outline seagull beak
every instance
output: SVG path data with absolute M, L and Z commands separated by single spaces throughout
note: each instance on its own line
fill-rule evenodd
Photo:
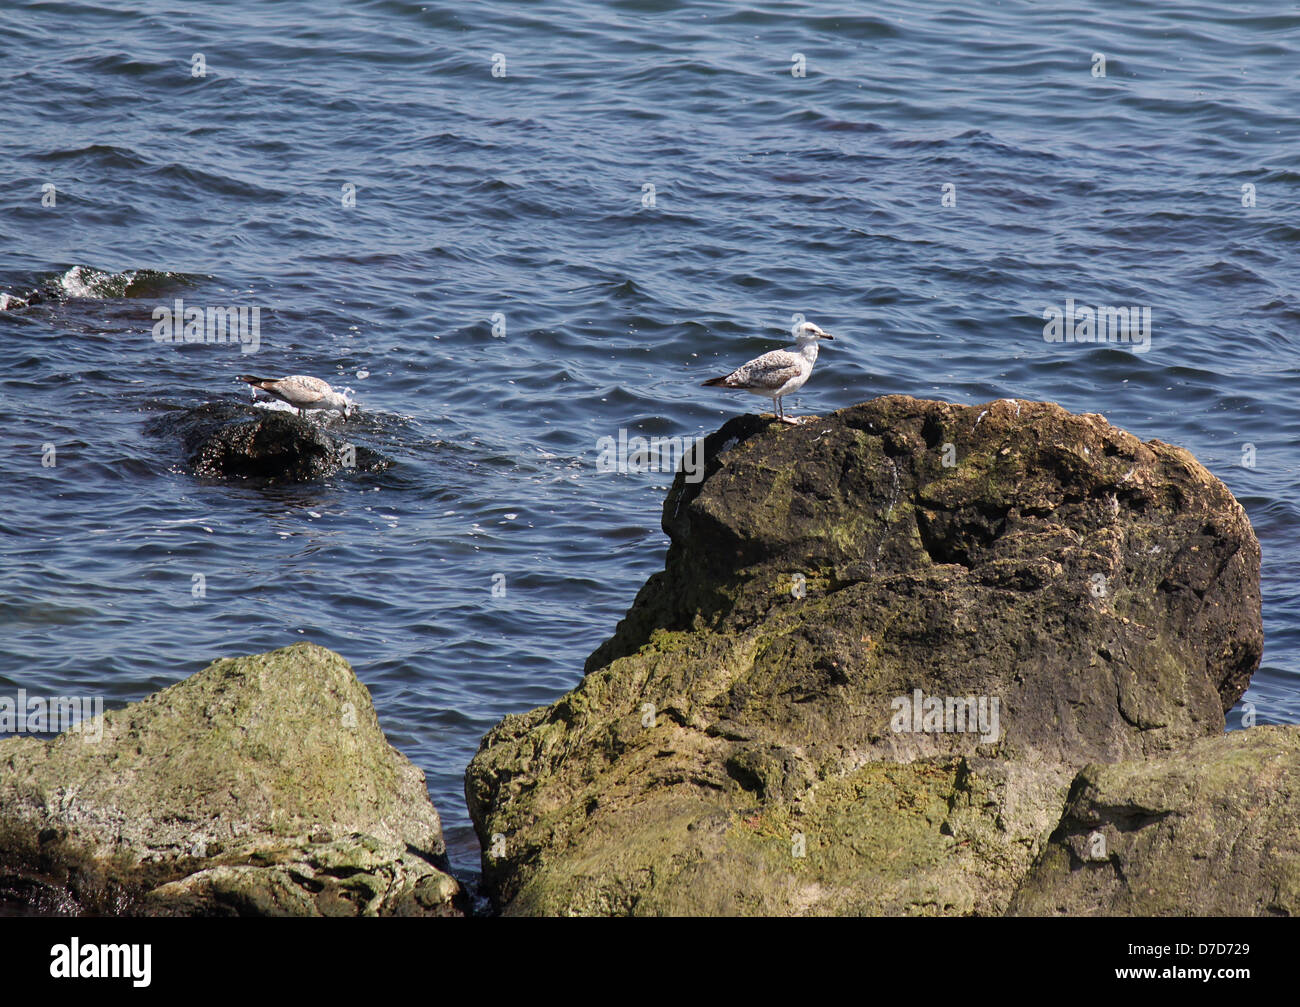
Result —
M 820 334 L 820 338 L 828 339 L 833 340 L 835 337 L 831 334 L 827 332 L 823 331 Z

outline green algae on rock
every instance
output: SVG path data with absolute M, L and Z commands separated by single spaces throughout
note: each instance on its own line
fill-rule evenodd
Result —
M 40 910 L 65 912 L 218 915 L 458 915 L 459 888 L 447 873 L 441 825 L 419 770 L 389 745 L 380 729 L 369 694 L 342 656 L 304 642 L 265 654 L 216 661 L 204 670 L 144 700 L 102 715 L 102 737 L 69 732 L 51 740 L 12 738 L 0 742 L 0 882 L 7 895 Z
M 613 636 L 590 657 L 583 682 L 551 706 L 506 718 L 485 737 L 466 774 L 467 801 L 484 849 L 484 884 L 504 913 L 589 913 L 1001 913 L 1061 815 L 1070 780 L 1085 763 L 1154 757 L 1224 729 L 1224 713 L 1243 692 L 1262 652 L 1258 545 L 1244 512 L 1223 485 L 1182 449 L 1135 438 L 1095 415 L 1074 415 L 1054 404 L 1005 400 L 969 407 L 892 395 L 790 427 L 745 415 L 706 439 L 704 481 L 676 480 L 664 505 L 663 526 L 671 540 L 664 571 L 651 576 Z M 897 730 L 896 702 L 920 691 L 924 696 L 997 699 L 997 732 Z
M 1063 820 L 1015 895 L 1010 910 L 1011 915 L 1197 916 L 1300 915 L 1300 726 L 1261 726 L 1195 742 L 1186 751 L 1160 760 L 1086 766 L 1074 782 Z

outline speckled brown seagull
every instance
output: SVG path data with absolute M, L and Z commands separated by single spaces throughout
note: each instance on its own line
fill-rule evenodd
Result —
M 319 378 L 303 375 L 293 375 L 277 379 L 268 379 L 239 374 L 239 379 L 258 389 L 295 407 L 300 416 L 304 409 L 332 409 L 342 412 L 345 417 L 350 414 L 352 407 L 343 394 L 334 391 L 329 384 Z
M 769 352 L 744 364 L 730 374 L 703 382 L 701 386 L 715 386 L 744 390 L 771 398 L 777 419 L 789 423 L 798 423 L 798 419 L 785 416 L 781 403 L 783 397 L 800 389 L 809 378 L 818 355 L 818 340 L 835 338 L 813 323 L 805 321 L 794 330 L 796 345 L 794 350 L 782 349 Z

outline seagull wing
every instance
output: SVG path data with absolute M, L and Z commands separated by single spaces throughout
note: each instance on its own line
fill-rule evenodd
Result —
M 787 350 L 774 350 L 746 363 L 723 379 L 724 387 L 770 389 L 774 391 L 802 373 L 801 358 L 796 354 Z
M 321 379 L 304 375 L 292 375 L 275 382 L 275 391 L 288 401 L 296 405 L 304 405 L 317 402 L 332 391 L 331 387 Z

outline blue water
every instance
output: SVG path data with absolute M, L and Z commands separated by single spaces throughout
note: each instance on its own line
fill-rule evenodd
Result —
M 5 154 L 0 187 L 0 292 L 45 298 L 0 312 L 0 621 L 0 694 L 102 695 L 111 704 L 135 700 L 224 657 L 310 639 L 345 654 L 370 688 L 391 741 L 426 771 L 457 867 L 473 871 L 478 854 L 462 803 L 462 773 L 482 734 L 504 714 L 549 702 L 578 681 L 583 664 L 664 557 L 658 513 L 670 476 L 597 473 L 597 439 L 619 433 L 697 436 L 761 401 L 698 383 L 784 341 L 796 312 L 837 333 L 791 411 L 826 411 L 890 392 L 976 403 L 1001 396 L 1050 400 L 1191 450 L 1244 504 L 1262 544 L 1266 655 L 1247 697 L 1261 723 L 1300 722 L 1300 410 L 1296 404 L 1300 258 L 1300 13 L 1295 6 L 1080 2 L 1067 5 L 851 3 L 483 3 L 21 2 L 0 9 L 0 100 Z M 316 373 L 358 400 L 365 439 L 397 462 L 388 472 L 278 488 L 202 483 L 186 472 L 179 445 L 156 427 L 173 409 L 246 394 L 235 374 Z M 1151 307 L 1151 349 L 1046 343 L 1042 311 L 1066 301 Z M 155 343 L 152 310 L 179 297 L 191 305 L 260 307 L 261 346 Z

